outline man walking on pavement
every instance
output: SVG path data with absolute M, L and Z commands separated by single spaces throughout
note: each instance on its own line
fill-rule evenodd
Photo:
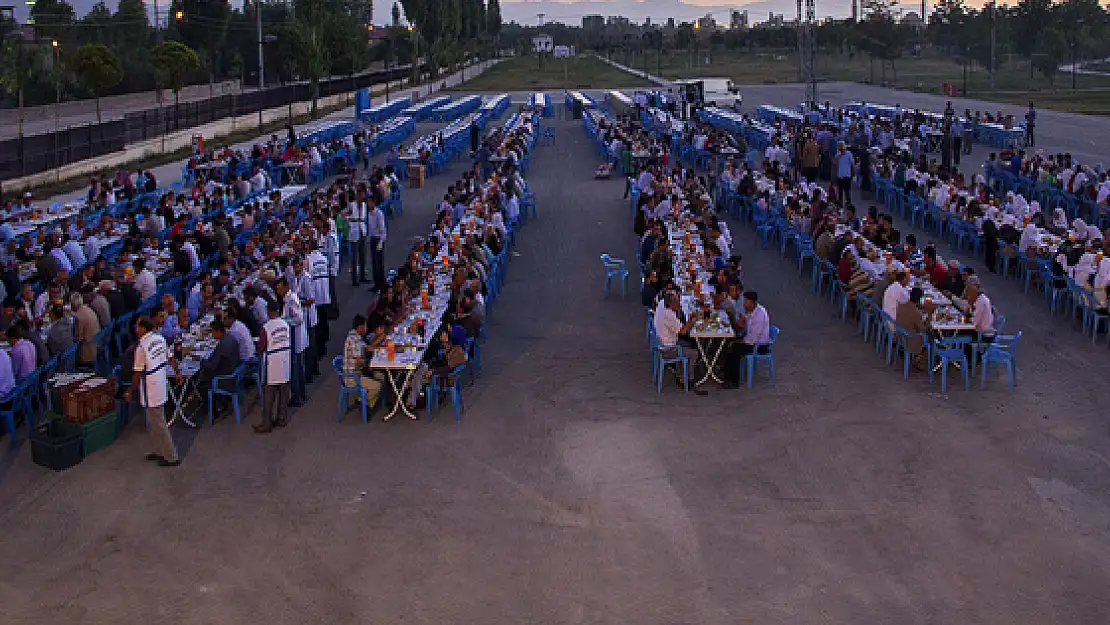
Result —
M 374 285 L 371 290 L 379 293 L 384 287 L 385 283 L 384 247 L 387 237 L 387 230 L 384 212 L 375 204 L 370 210 L 367 220 L 367 235 L 369 239 Z
M 284 427 L 286 423 L 286 405 L 291 368 L 291 334 L 289 326 L 281 317 L 282 307 L 277 301 L 268 304 L 268 320 L 261 330 L 259 341 L 263 382 L 263 406 L 261 423 L 254 426 L 255 433 L 269 433 L 276 427 Z
M 349 226 L 348 239 L 351 245 L 351 264 L 352 286 L 359 286 L 362 281 L 366 281 L 365 252 L 363 237 L 367 215 L 366 208 L 366 201 L 361 189 L 353 200 L 349 202 L 347 219 Z
M 139 404 L 144 408 L 154 451 L 146 455 L 147 460 L 156 461 L 160 466 L 169 467 L 180 465 L 180 460 L 166 421 L 164 408 L 168 398 L 167 366 L 171 364 L 176 371 L 177 366 L 163 337 L 153 330 L 153 322 L 145 315 L 138 319 L 135 326 L 139 340 L 135 350 L 131 385 L 124 394 L 126 401 L 133 401 L 134 389 L 139 388 Z

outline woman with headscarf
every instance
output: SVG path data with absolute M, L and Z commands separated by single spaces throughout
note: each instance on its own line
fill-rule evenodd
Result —
M 1084 220 L 1080 218 L 1077 218 L 1072 221 L 1072 233 L 1076 241 L 1085 241 L 1087 238 L 1087 225 Z
M 1088 290 L 1092 290 L 1092 278 L 1097 268 L 1096 263 L 1096 257 L 1094 253 L 1087 252 L 1082 255 L 1077 263 L 1072 269 L 1072 277 L 1077 285 Z
M 1028 254 L 1030 249 L 1038 245 L 1039 245 L 1039 236 L 1037 227 L 1031 223 L 1023 229 L 1018 246 L 1019 253 Z
M 410 397 L 406 404 L 410 411 L 415 409 L 416 402 L 425 386 L 431 381 L 433 374 L 444 378 L 448 377 L 456 367 L 468 361 L 465 347 L 468 337 L 466 330 L 458 324 L 444 327 L 438 335 L 438 346 L 430 345 L 426 352 L 425 359 L 415 373 Z M 440 385 L 441 389 L 445 387 L 445 383 Z
M 1062 232 L 1066 230 L 1068 225 L 1065 212 L 1063 208 L 1055 208 L 1053 215 L 1052 228 L 1056 229 Z
M 1093 291 L 1099 312 L 1106 312 L 1107 308 L 1107 292 L 1110 285 L 1110 257 L 1105 257 L 1098 262 L 1097 271 L 1094 277 L 1093 286 Z

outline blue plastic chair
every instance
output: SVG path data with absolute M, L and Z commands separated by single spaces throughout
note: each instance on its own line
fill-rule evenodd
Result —
M 627 280 L 629 273 L 623 260 L 613 258 L 608 254 L 602 254 L 600 258 L 606 271 L 605 284 L 605 293 L 607 297 L 610 292 L 610 280 L 614 278 L 619 279 L 622 289 L 622 298 L 626 296 L 627 284 Z
M 468 360 L 466 365 L 469 370 L 471 378 L 471 385 L 473 386 L 477 378 L 481 376 L 482 365 L 481 364 L 481 354 L 480 341 L 473 338 L 468 338 L 464 347 L 468 356 Z M 483 329 L 487 323 L 483 320 Z
M 930 344 L 929 337 L 924 334 L 911 334 L 900 326 L 894 326 L 895 337 L 898 349 L 902 350 L 903 358 L 903 372 L 904 378 L 908 378 L 911 359 L 912 355 L 907 347 L 910 339 L 915 336 L 920 337 L 927 349 Z M 925 362 L 931 362 L 931 358 L 927 358 Z
M 24 414 L 27 427 L 28 437 L 35 427 L 35 416 L 31 405 L 30 396 L 37 383 L 37 374 L 30 374 L 13 387 L 5 401 L 10 401 L 10 406 L 4 410 L 0 410 L 0 418 L 3 422 L 5 429 L 10 435 L 10 444 L 13 448 L 17 445 L 18 439 L 15 427 L 15 414 Z
M 364 424 L 368 423 L 366 407 L 368 402 L 365 388 L 361 384 L 359 373 L 344 373 L 343 368 L 343 356 L 336 356 L 331 363 L 339 379 L 338 412 L 338 421 L 341 422 L 349 409 L 348 396 L 353 395 L 358 395 L 361 402 L 361 414 Z
M 935 340 L 931 351 L 930 368 L 939 360 L 941 376 L 942 394 L 947 391 L 947 373 L 950 364 L 959 364 L 965 390 L 969 388 L 969 364 L 963 348 L 970 343 L 970 337 L 951 337 Z
M 764 363 L 768 366 L 769 376 L 772 386 L 776 385 L 776 379 L 773 355 L 773 348 L 777 341 L 779 334 L 779 330 L 777 326 L 772 325 L 769 330 L 769 342 L 764 344 L 759 344 L 755 346 L 756 351 L 745 356 L 747 374 L 747 385 L 750 390 L 753 386 L 753 380 L 755 369 L 760 363 Z M 759 347 L 766 347 L 766 353 L 758 353 Z
M 982 371 L 981 378 L 981 390 L 985 388 L 989 369 L 993 367 L 1000 368 L 1005 367 L 1007 371 L 1010 392 L 1014 391 L 1016 371 L 1016 351 L 1022 334 L 1020 330 L 1016 335 L 1006 336 L 996 336 L 994 342 L 988 345 L 983 353 L 981 364 Z
M 460 410 L 465 410 L 461 392 L 461 377 L 466 367 L 466 363 L 456 366 L 446 378 L 434 374 L 431 380 L 427 385 L 426 418 L 430 423 L 433 404 L 438 408 L 440 391 L 444 391 L 450 394 L 454 410 L 456 424 L 460 421 Z
M 663 376 L 667 365 L 681 365 L 683 383 L 685 392 L 689 392 L 689 361 L 678 346 L 666 347 L 659 344 L 658 337 L 652 332 L 653 350 L 653 372 L 658 392 L 662 392 Z
M 212 385 L 208 392 L 208 417 L 209 425 L 213 425 L 214 409 L 214 396 L 218 395 L 227 397 L 231 399 L 236 424 L 241 424 L 241 416 L 239 408 L 239 396 L 244 393 L 243 384 L 243 377 L 247 367 L 246 363 L 241 363 L 232 374 L 223 376 L 213 376 Z M 220 387 L 220 382 L 231 382 L 235 385 L 231 391 Z

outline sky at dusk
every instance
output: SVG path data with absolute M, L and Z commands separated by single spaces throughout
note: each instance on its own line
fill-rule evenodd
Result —
M 665 22 L 670 16 L 679 21 L 689 21 L 710 13 L 719 21 L 727 21 L 731 10 L 748 10 L 750 22 L 766 21 L 768 12 L 784 13 L 789 17 L 796 14 L 796 0 L 754 0 L 750 2 L 737 2 L 730 0 L 501 0 L 503 18 L 507 21 L 516 21 L 523 24 L 537 24 L 537 14 L 544 13 L 546 22 L 556 21 L 572 24 L 580 24 L 582 16 L 592 14 L 625 16 L 638 23 L 649 17 L 655 22 Z M 826 2 L 817 0 L 817 17 L 847 17 L 850 12 L 849 0 Z M 374 0 L 374 22 L 385 25 L 390 19 L 392 0 Z M 85 15 L 97 0 L 70 0 L 78 15 Z M 26 18 L 26 6 L 21 2 L 13 2 L 16 6 L 17 17 L 22 20 Z M 159 8 L 164 16 L 169 0 L 159 1 Z M 116 0 L 107 0 L 106 4 L 115 11 Z M 231 0 L 233 6 L 242 7 L 242 0 Z M 153 2 L 147 1 L 148 10 L 153 14 Z M 973 0 L 968 4 L 981 5 L 981 0 Z M 920 6 L 906 3 L 908 11 L 911 7 Z

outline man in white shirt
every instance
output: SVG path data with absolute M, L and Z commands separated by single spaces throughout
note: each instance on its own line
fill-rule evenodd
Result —
M 637 186 L 644 195 L 649 196 L 653 195 L 651 186 L 655 179 L 655 178 L 650 168 L 645 168 L 640 174 L 637 180 Z
M 906 288 L 909 282 L 909 274 L 903 271 L 898 273 L 895 279 L 886 290 L 883 296 L 882 309 L 892 320 L 895 318 L 898 306 L 909 301 L 909 290 Z M 894 327 L 893 321 L 889 324 Z
M 725 378 L 729 386 L 739 386 L 745 357 L 754 353 L 763 354 L 769 353 L 771 342 L 769 315 L 765 307 L 758 303 L 758 294 L 754 291 L 748 291 L 743 294 L 743 316 L 738 319 L 737 330 L 743 332 L 743 336 L 738 340 L 733 341 L 727 356 L 725 368 Z
M 138 401 L 145 411 L 154 451 L 146 455 L 147 459 L 166 467 L 179 465 L 180 461 L 165 418 L 164 407 L 167 400 L 167 365 L 177 371 L 177 365 L 163 337 L 155 331 L 150 318 L 144 315 L 136 323 L 136 330 L 139 340 L 135 350 L 131 385 L 124 393 L 126 401 L 132 401 L 138 388 Z
M 386 272 L 384 260 L 384 248 L 387 238 L 387 227 L 384 212 L 376 205 L 372 205 L 367 218 L 367 235 L 369 242 L 374 284 L 371 290 L 378 293 L 384 288 Z
M 674 291 L 666 291 L 663 298 L 657 306 L 653 318 L 653 322 L 660 349 L 664 356 L 683 355 L 689 360 L 689 377 L 693 377 L 693 368 L 698 360 L 698 352 L 694 347 L 680 343 L 680 338 L 687 334 L 697 319 L 692 316 L 684 324 L 680 319 L 678 314 L 681 310 L 681 302 L 680 295 Z M 694 392 L 699 395 L 707 395 L 706 391 L 700 389 L 695 386 Z M 676 384 L 683 385 L 682 380 L 677 378 L 676 371 Z
M 347 209 L 347 219 L 349 226 L 348 237 L 351 247 L 351 264 L 352 286 L 359 286 L 361 282 L 367 281 L 365 262 L 365 247 L 363 239 L 367 216 L 366 202 L 361 196 L 349 202 Z
M 980 288 L 974 285 L 967 286 L 965 295 L 967 303 L 972 315 L 972 322 L 977 332 L 994 334 L 994 320 L 991 302 L 988 297 L 980 292 Z
M 86 259 L 81 243 L 76 238 L 72 238 L 67 233 L 65 242 L 63 246 L 63 250 L 70 260 L 73 267 L 78 268 L 84 266 L 90 259 Z
M 251 188 L 251 192 L 258 192 L 268 188 L 268 183 L 267 178 L 263 171 L 259 167 L 255 166 L 253 175 L 250 180 Z
M 275 291 L 278 297 L 283 303 L 282 317 L 290 329 L 292 347 L 291 354 L 291 397 L 288 407 L 299 407 L 303 405 L 306 398 L 304 375 L 303 355 L 308 343 L 308 339 L 305 315 L 299 298 L 296 293 L 291 290 L 288 282 L 284 277 L 275 282 Z
M 135 288 L 139 291 L 142 301 L 145 301 L 156 294 L 157 290 L 156 278 L 150 270 L 145 267 L 145 259 L 140 258 L 134 261 L 133 266 L 136 275 L 135 282 Z
M 182 249 L 184 250 L 190 261 L 192 271 L 197 271 L 200 267 L 200 261 L 196 246 L 191 242 L 193 241 L 186 239 L 182 245 Z
M 319 349 L 318 356 L 324 356 L 330 339 L 329 314 L 331 308 L 329 265 L 328 260 L 315 242 L 309 242 L 310 251 L 306 258 L 306 263 L 311 279 L 316 309 L 317 311 L 316 338 Z

